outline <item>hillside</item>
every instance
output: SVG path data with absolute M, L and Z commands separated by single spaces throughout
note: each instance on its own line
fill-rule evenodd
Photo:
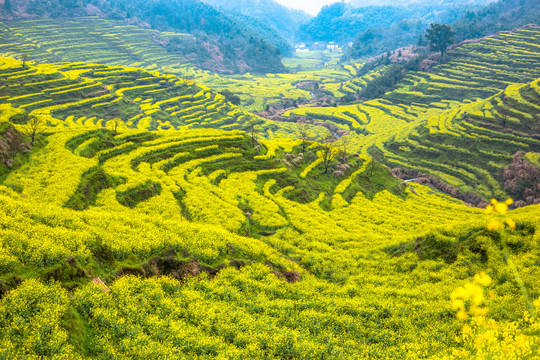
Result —
M 292 101 L 304 102 L 312 98 L 310 92 L 296 87 L 294 83 L 306 81 L 329 82 L 335 83 L 353 78 L 354 72 L 344 69 L 319 69 L 315 71 L 300 71 L 295 74 L 259 74 L 227 75 L 198 69 L 197 64 L 209 62 L 215 66 L 220 65 L 202 53 L 195 52 L 191 55 L 183 56 L 169 46 L 183 42 L 189 44 L 194 38 L 188 34 L 169 32 L 155 32 L 113 20 L 106 20 L 96 17 L 83 17 L 66 22 L 58 20 L 7 21 L 2 24 L 0 40 L 0 54 L 15 57 L 22 61 L 24 54 L 31 61 L 36 61 L 40 63 L 76 62 L 83 58 L 88 62 L 118 66 L 139 67 L 147 70 L 158 71 L 193 80 L 198 84 L 207 86 L 217 91 L 229 90 L 241 97 L 242 105 L 246 110 L 259 112 L 264 110 L 267 104 L 279 102 L 285 98 Z M 73 38 L 79 39 L 79 44 L 73 45 Z
M 205 0 L 203 1 L 216 7 L 225 9 L 235 14 L 242 14 L 259 20 L 269 25 L 275 30 L 284 38 L 289 41 L 293 40 L 300 25 L 308 21 L 310 16 L 302 11 L 288 8 L 272 0 L 237 0 L 231 1 Z
M 94 16 L 88 17 L 3 21 L 0 38 L 0 359 L 66 358 L 71 359 L 504 359 L 535 358 L 539 354 L 540 265 L 540 120 L 540 27 L 533 26 L 455 45 L 443 58 L 433 55 L 406 71 L 384 63 L 329 66 L 291 73 L 225 75 L 199 69 L 167 44 L 198 38 L 187 31 L 156 31 Z M 371 91 L 384 95 L 358 99 Z M 399 82 L 388 81 L 399 69 Z
M 530 24 L 538 24 L 540 21 L 540 5 L 537 1 L 531 0 L 519 1 L 521 0 L 500 0 L 475 11 L 469 11 L 453 24 L 455 31 L 457 41 L 486 36 L 501 31 L 508 31 Z
M 397 85 L 397 89 L 385 94 L 383 98 L 367 101 L 360 104 L 334 107 L 307 107 L 289 111 L 285 116 L 302 116 L 313 122 L 331 123 L 338 128 L 352 132 L 345 140 L 351 150 L 371 153 L 393 167 L 402 167 L 418 170 L 441 178 L 465 192 L 473 190 L 486 198 L 505 196 L 501 179 L 497 173 L 510 164 L 516 151 L 538 152 L 537 112 L 535 106 L 539 94 L 525 86 L 517 93 L 515 84 L 530 84 L 534 87 L 540 74 L 538 64 L 540 60 L 538 49 L 540 38 L 540 27 L 529 27 L 523 30 L 464 44 L 449 52 L 443 63 L 438 65 L 435 59 L 425 60 L 422 66 L 434 66 L 427 72 L 410 72 Z M 426 139 L 427 134 L 440 133 L 439 129 L 428 129 L 434 124 L 438 126 L 455 127 L 466 133 L 468 139 L 476 133 L 487 141 L 477 146 L 470 144 L 470 140 L 451 138 L 432 140 L 429 148 L 417 142 L 418 138 Z M 494 113 L 488 117 L 469 117 L 463 113 L 477 113 L 487 101 L 486 110 L 492 104 Z M 484 100 L 510 87 L 510 95 L 501 95 L 505 100 Z M 501 127 L 500 111 L 507 120 Z M 463 156 L 460 146 L 465 146 L 468 156 Z M 422 153 L 420 163 L 414 152 Z M 522 101 L 520 93 L 530 99 Z M 520 141 L 509 141 L 517 135 Z M 345 83 L 342 89 L 347 89 L 350 83 Z
M 458 247 L 456 259 L 445 260 L 435 253 L 395 255 L 404 243 L 424 237 L 438 243 L 467 236 L 480 242 L 498 235 L 483 229 L 487 220 L 483 210 L 472 208 L 421 185 L 403 184 L 391 176 L 389 170 L 361 156 L 340 165 L 346 177 L 325 175 L 316 154 L 321 145 L 311 142 L 305 156 L 300 156 L 300 141 L 262 141 L 254 148 L 251 137 L 241 132 L 204 129 L 154 130 L 105 129 L 99 121 L 46 116 L 49 126 L 40 136 L 41 145 L 33 149 L 30 161 L 9 173 L 1 188 L 2 294 L 0 309 L 4 355 L 11 357 L 35 354 L 93 357 L 199 356 L 205 358 L 274 356 L 300 358 L 308 349 L 317 356 L 343 358 L 360 355 L 378 358 L 416 356 L 422 353 L 443 354 L 458 346 L 454 334 L 460 326 L 447 299 L 449 293 L 473 272 L 501 264 L 496 256 L 477 263 L 475 246 Z M 537 207 L 529 207 L 511 214 L 519 226 L 510 241 L 533 241 L 538 224 Z M 495 287 L 500 296 L 492 305 L 497 313 L 520 313 L 525 305 L 517 299 L 506 301 L 514 286 L 493 274 L 500 284 Z M 528 285 L 537 293 L 537 278 L 525 259 L 537 253 L 525 245 L 511 251 Z M 20 78 L 20 62 L 3 61 L 3 77 Z M 3 104 L 1 119 L 16 119 L 20 109 Z M 34 331 L 39 331 L 44 342 L 32 343 Z M 414 338 L 418 352 L 411 353 L 409 340 Z M 97 286 L 90 280 L 99 278 L 106 284 Z M 90 102 L 79 105 L 91 111 Z
M 431 23 L 445 23 L 450 24 L 454 32 L 454 40 L 458 43 L 468 39 L 474 39 L 490 35 L 500 31 L 510 31 L 527 25 L 540 23 L 540 6 L 537 1 L 531 0 L 524 1 L 518 0 L 500 0 L 480 7 L 481 1 L 477 6 L 471 7 L 467 4 L 457 9 L 450 7 L 435 16 L 419 19 L 409 18 L 389 27 L 374 27 L 357 34 L 354 43 L 344 56 L 342 60 L 355 60 L 365 57 L 377 55 L 402 47 L 413 45 L 425 45 L 424 31 Z
M 336 42 L 343 46 L 356 40 L 351 58 L 355 59 L 365 55 L 375 55 L 409 44 L 408 40 L 412 39 L 412 43 L 415 43 L 418 36 L 430 23 L 444 23 L 456 21 L 467 10 L 475 9 L 479 5 L 471 4 L 461 4 L 453 1 L 449 3 L 429 2 L 430 3 L 416 2 L 408 6 L 391 4 L 373 4 L 369 6 L 358 7 L 340 1 L 323 7 L 318 15 L 305 24 L 301 26 L 297 34 L 297 38 L 313 42 L 317 41 Z M 381 45 L 378 41 L 385 43 L 387 47 L 377 53 Z M 362 54 L 358 53 L 361 47 L 365 50 Z
M 132 1 L 122 0 L 111 2 L 103 0 L 95 1 L 59 1 L 51 3 L 45 1 L 38 0 L 30 2 L 14 2 L 9 11 L 0 11 L 0 18 L 5 20 L 22 19 L 45 19 L 52 18 L 64 22 L 90 15 L 95 15 L 108 19 L 123 20 L 131 24 L 135 24 L 143 28 L 151 28 L 163 31 L 169 31 L 192 34 L 195 39 L 173 39 L 168 48 L 184 55 L 193 62 L 193 55 L 201 59 L 213 58 L 218 64 L 195 62 L 200 67 L 226 73 L 265 72 L 284 71 L 279 50 L 276 46 L 266 42 L 243 26 L 242 22 L 234 19 L 216 9 L 197 0 L 180 0 L 173 2 L 163 0 L 147 1 L 140 0 Z M 156 41 L 162 44 L 168 41 Z

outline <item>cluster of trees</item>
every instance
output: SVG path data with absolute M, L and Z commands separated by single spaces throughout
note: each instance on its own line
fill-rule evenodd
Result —
M 380 77 L 376 77 L 363 88 L 358 95 L 358 98 L 365 99 L 372 99 L 379 98 L 387 92 L 393 90 L 396 84 L 410 71 L 419 71 L 419 65 L 426 55 L 419 55 L 414 58 L 402 64 L 391 64 L 387 70 Z M 358 71 L 359 77 L 378 67 L 390 64 L 390 52 L 385 55 L 367 63 Z
M 69 17 L 87 15 L 98 11 L 104 16 L 110 19 L 125 19 L 163 31 L 171 31 L 195 34 L 199 38 L 206 37 L 209 41 L 197 43 L 193 45 L 208 48 L 209 43 L 217 46 L 224 57 L 224 63 L 229 65 L 229 69 L 257 72 L 278 72 L 286 70 L 281 61 L 282 54 L 279 48 L 271 43 L 277 43 L 287 51 L 286 46 L 278 41 L 276 34 L 271 34 L 255 24 L 251 26 L 244 26 L 242 19 L 232 17 L 217 9 L 198 0 L 178 0 L 174 1 L 160 0 L 149 1 L 143 0 L 60 0 L 52 2 L 44 0 L 30 0 L 24 10 L 29 14 L 38 17 Z M 237 67 L 236 64 L 243 59 L 248 68 Z M 6 6 L 15 8 L 15 4 L 8 1 Z M 23 10 L 18 3 L 14 11 Z M 199 49 L 200 55 L 207 55 L 203 49 Z M 258 28 L 257 34 L 251 30 Z
M 452 26 L 455 30 L 455 37 L 458 42 L 468 39 L 486 36 L 495 33 L 499 31 L 510 30 L 521 27 L 528 24 L 534 23 L 538 24 L 540 20 L 540 2 L 537 0 L 500 0 L 481 9 L 474 11 L 468 11 L 459 18 Z
M 297 34 L 297 38 L 307 41 L 325 41 L 323 42 L 335 41 L 340 43 L 352 41 L 355 35 L 370 28 L 381 26 L 388 26 L 398 20 L 402 20 L 406 17 L 407 11 L 403 8 L 384 6 L 386 7 L 377 6 L 361 8 L 354 8 L 347 4 L 342 2 L 329 5 L 323 7 L 319 14 L 307 23 L 301 26 Z
M 225 10 L 230 14 L 242 15 L 249 18 L 258 20 L 258 23 L 262 24 L 266 27 L 276 31 L 280 37 L 289 41 L 293 39 L 296 33 L 301 25 L 308 22 L 310 18 L 308 14 L 302 11 L 288 8 L 280 4 L 273 0 L 203 0 L 204 2 Z
M 380 54 L 409 44 L 426 45 L 423 34 L 429 23 L 449 23 L 454 30 L 456 42 L 486 36 L 502 30 L 511 30 L 530 23 L 538 23 L 540 16 L 540 3 L 536 0 L 501 0 L 483 7 L 473 4 L 455 5 L 442 3 L 438 4 L 422 5 L 410 7 L 416 11 L 403 19 L 397 19 L 389 26 L 382 26 L 377 24 L 357 34 L 353 44 L 344 57 L 344 60 L 355 59 Z
M 237 22 L 242 24 L 247 31 L 261 39 L 266 43 L 275 46 L 280 50 L 282 55 L 287 56 L 292 55 L 293 49 L 292 45 L 273 27 L 265 21 L 243 14 L 235 14 L 230 11 L 229 16 Z

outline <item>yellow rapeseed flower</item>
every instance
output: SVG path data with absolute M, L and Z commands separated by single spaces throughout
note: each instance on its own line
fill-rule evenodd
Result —
M 486 287 L 490 285 L 492 282 L 492 280 L 490 276 L 483 272 L 482 273 L 476 274 L 474 277 L 474 281 L 482 286 Z
M 492 219 L 488 225 L 487 228 L 489 231 L 497 231 L 502 227 L 502 223 L 501 223 L 497 220 L 496 219 Z
M 463 300 L 459 299 L 455 299 L 451 301 L 452 306 L 454 309 L 464 311 L 465 309 L 465 304 Z
M 506 222 L 509 228 L 512 228 L 510 229 L 515 230 L 516 226 L 516 225 L 515 221 L 511 219 L 507 219 Z
M 465 311 L 462 310 L 458 311 L 458 312 L 456 316 L 459 320 L 466 320 L 468 319 L 468 315 Z
M 495 211 L 500 214 L 503 215 L 504 215 L 507 213 L 508 209 L 508 205 L 505 203 L 498 202 L 495 206 Z

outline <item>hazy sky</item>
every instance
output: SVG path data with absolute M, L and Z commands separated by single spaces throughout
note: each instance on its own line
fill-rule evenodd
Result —
M 300 9 L 310 14 L 315 15 L 318 13 L 322 6 L 336 2 L 339 2 L 339 0 L 275 0 L 278 2 L 288 7 L 296 9 Z

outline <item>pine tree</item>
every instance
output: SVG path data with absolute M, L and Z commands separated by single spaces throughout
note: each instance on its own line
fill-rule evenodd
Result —
M 4 7 L 3 5 L 4 10 L 9 11 L 13 10 L 12 9 L 12 7 L 11 0 L 4 0 Z

